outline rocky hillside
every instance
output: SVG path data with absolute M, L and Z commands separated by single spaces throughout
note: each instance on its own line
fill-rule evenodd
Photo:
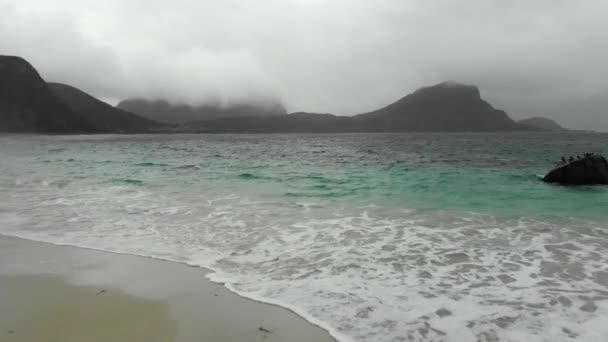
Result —
M 22 58 L 13 56 L 0 56 L 0 132 L 34 132 L 57 133 L 96 132 L 96 128 L 82 117 L 75 113 L 57 98 L 32 65 Z
M 163 129 L 163 125 L 152 120 L 147 119 L 126 111 L 119 109 L 99 100 L 84 92 L 74 87 L 68 85 L 56 83 L 48 83 L 49 87 L 60 100 L 63 103 L 75 113 L 79 115 L 96 128 L 101 131 L 108 132 L 143 132 Z

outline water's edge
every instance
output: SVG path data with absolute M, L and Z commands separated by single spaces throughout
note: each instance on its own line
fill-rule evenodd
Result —
M 150 255 L 135 254 L 131 253 L 105 249 L 82 246 L 74 244 L 66 244 L 34 239 L 30 237 L 20 236 L 17 234 L 11 234 L 1 233 L 0 237 L 7 237 L 14 238 L 41 243 L 45 243 L 61 247 L 71 247 L 97 251 L 121 255 L 125 255 L 169 262 L 200 268 L 206 272 L 205 278 L 214 283 L 219 284 L 233 293 L 243 298 L 267 305 L 271 305 L 279 307 L 289 311 L 295 314 L 307 322 L 322 329 L 339 342 L 354 342 L 354 340 L 338 331 L 327 323 L 314 317 L 303 309 L 297 306 L 288 304 L 280 301 L 267 298 L 261 296 L 249 295 L 242 291 L 238 291 L 220 276 L 221 271 L 210 267 L 182 261 Z

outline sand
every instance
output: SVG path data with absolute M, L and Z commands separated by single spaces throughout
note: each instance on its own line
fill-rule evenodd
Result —
M 182 264 L 146 258 L 36 242 L 9 237 L 0 236 L 0 341 L 90 342 L 181 341 L 213 342 L 266 341 L 315 342 L 335 341 L 327 332 L 313 325 L 286 309 L 245 299 L 206 279 L 207 270 Z

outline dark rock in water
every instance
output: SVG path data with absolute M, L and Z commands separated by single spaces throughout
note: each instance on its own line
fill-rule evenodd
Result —
M 608 161 L 602 156 L 587 156 L 581 159 L 577 159 L 567 163 L 563 163 L 548 173 L 543 179 L 544 182 L 577 185 L 585 185 L 608 184 Z

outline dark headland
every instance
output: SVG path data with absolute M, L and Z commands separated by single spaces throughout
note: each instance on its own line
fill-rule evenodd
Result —
M 22 58 L 13 56 L 0 56 L 0 132 L 49 133 L 100 133 L 145 132 L 166 129 L 163 125 L 113 107 L 73 87 L 55 83 L 46 83 L 32 65 Z
M 287 114 L 280 101 L 273 101 L 192 107 L 185 105 L 174 105 L 162 100 L 152 101 L 133 99 L 121 102 L 117 108 L 103 102 L 69 85 L 45 82 L 32 65 L 22 58 L 11 56 L 0 56 L 0 132 L 65 133 L 106 133 L 203 132 L 266 133 L 335 133 L 358 132 L 414 132 L 418 131 L 465 132 L 547 131 L 552 129 L 527 122 L 515 122 L 505 112 L 495 108 L 483 99 L 476 86 L 447 82 L 420 89 L 383 108 L 367 113 L 350 116 L 341 116 L 303 112 Z
M 138 132 L 144 130 L 162 130 L 164 125 L 157 122 L 114 107 L 74 87 L 68 85 L 57 83 L 48 83 L 49 87 L 57 98 L 71 110 L 96 128 L 101 131 L 118 132 Z
M 0 131 L 7 132 L 42 132 L 55 133 L 96 132 L 95 127 L 87 122 L 84 118 L 71 110 L 53 93 L 48 85 L 40 76 L 33 66 L 22 58 L 9 56 L 0 56 Z

